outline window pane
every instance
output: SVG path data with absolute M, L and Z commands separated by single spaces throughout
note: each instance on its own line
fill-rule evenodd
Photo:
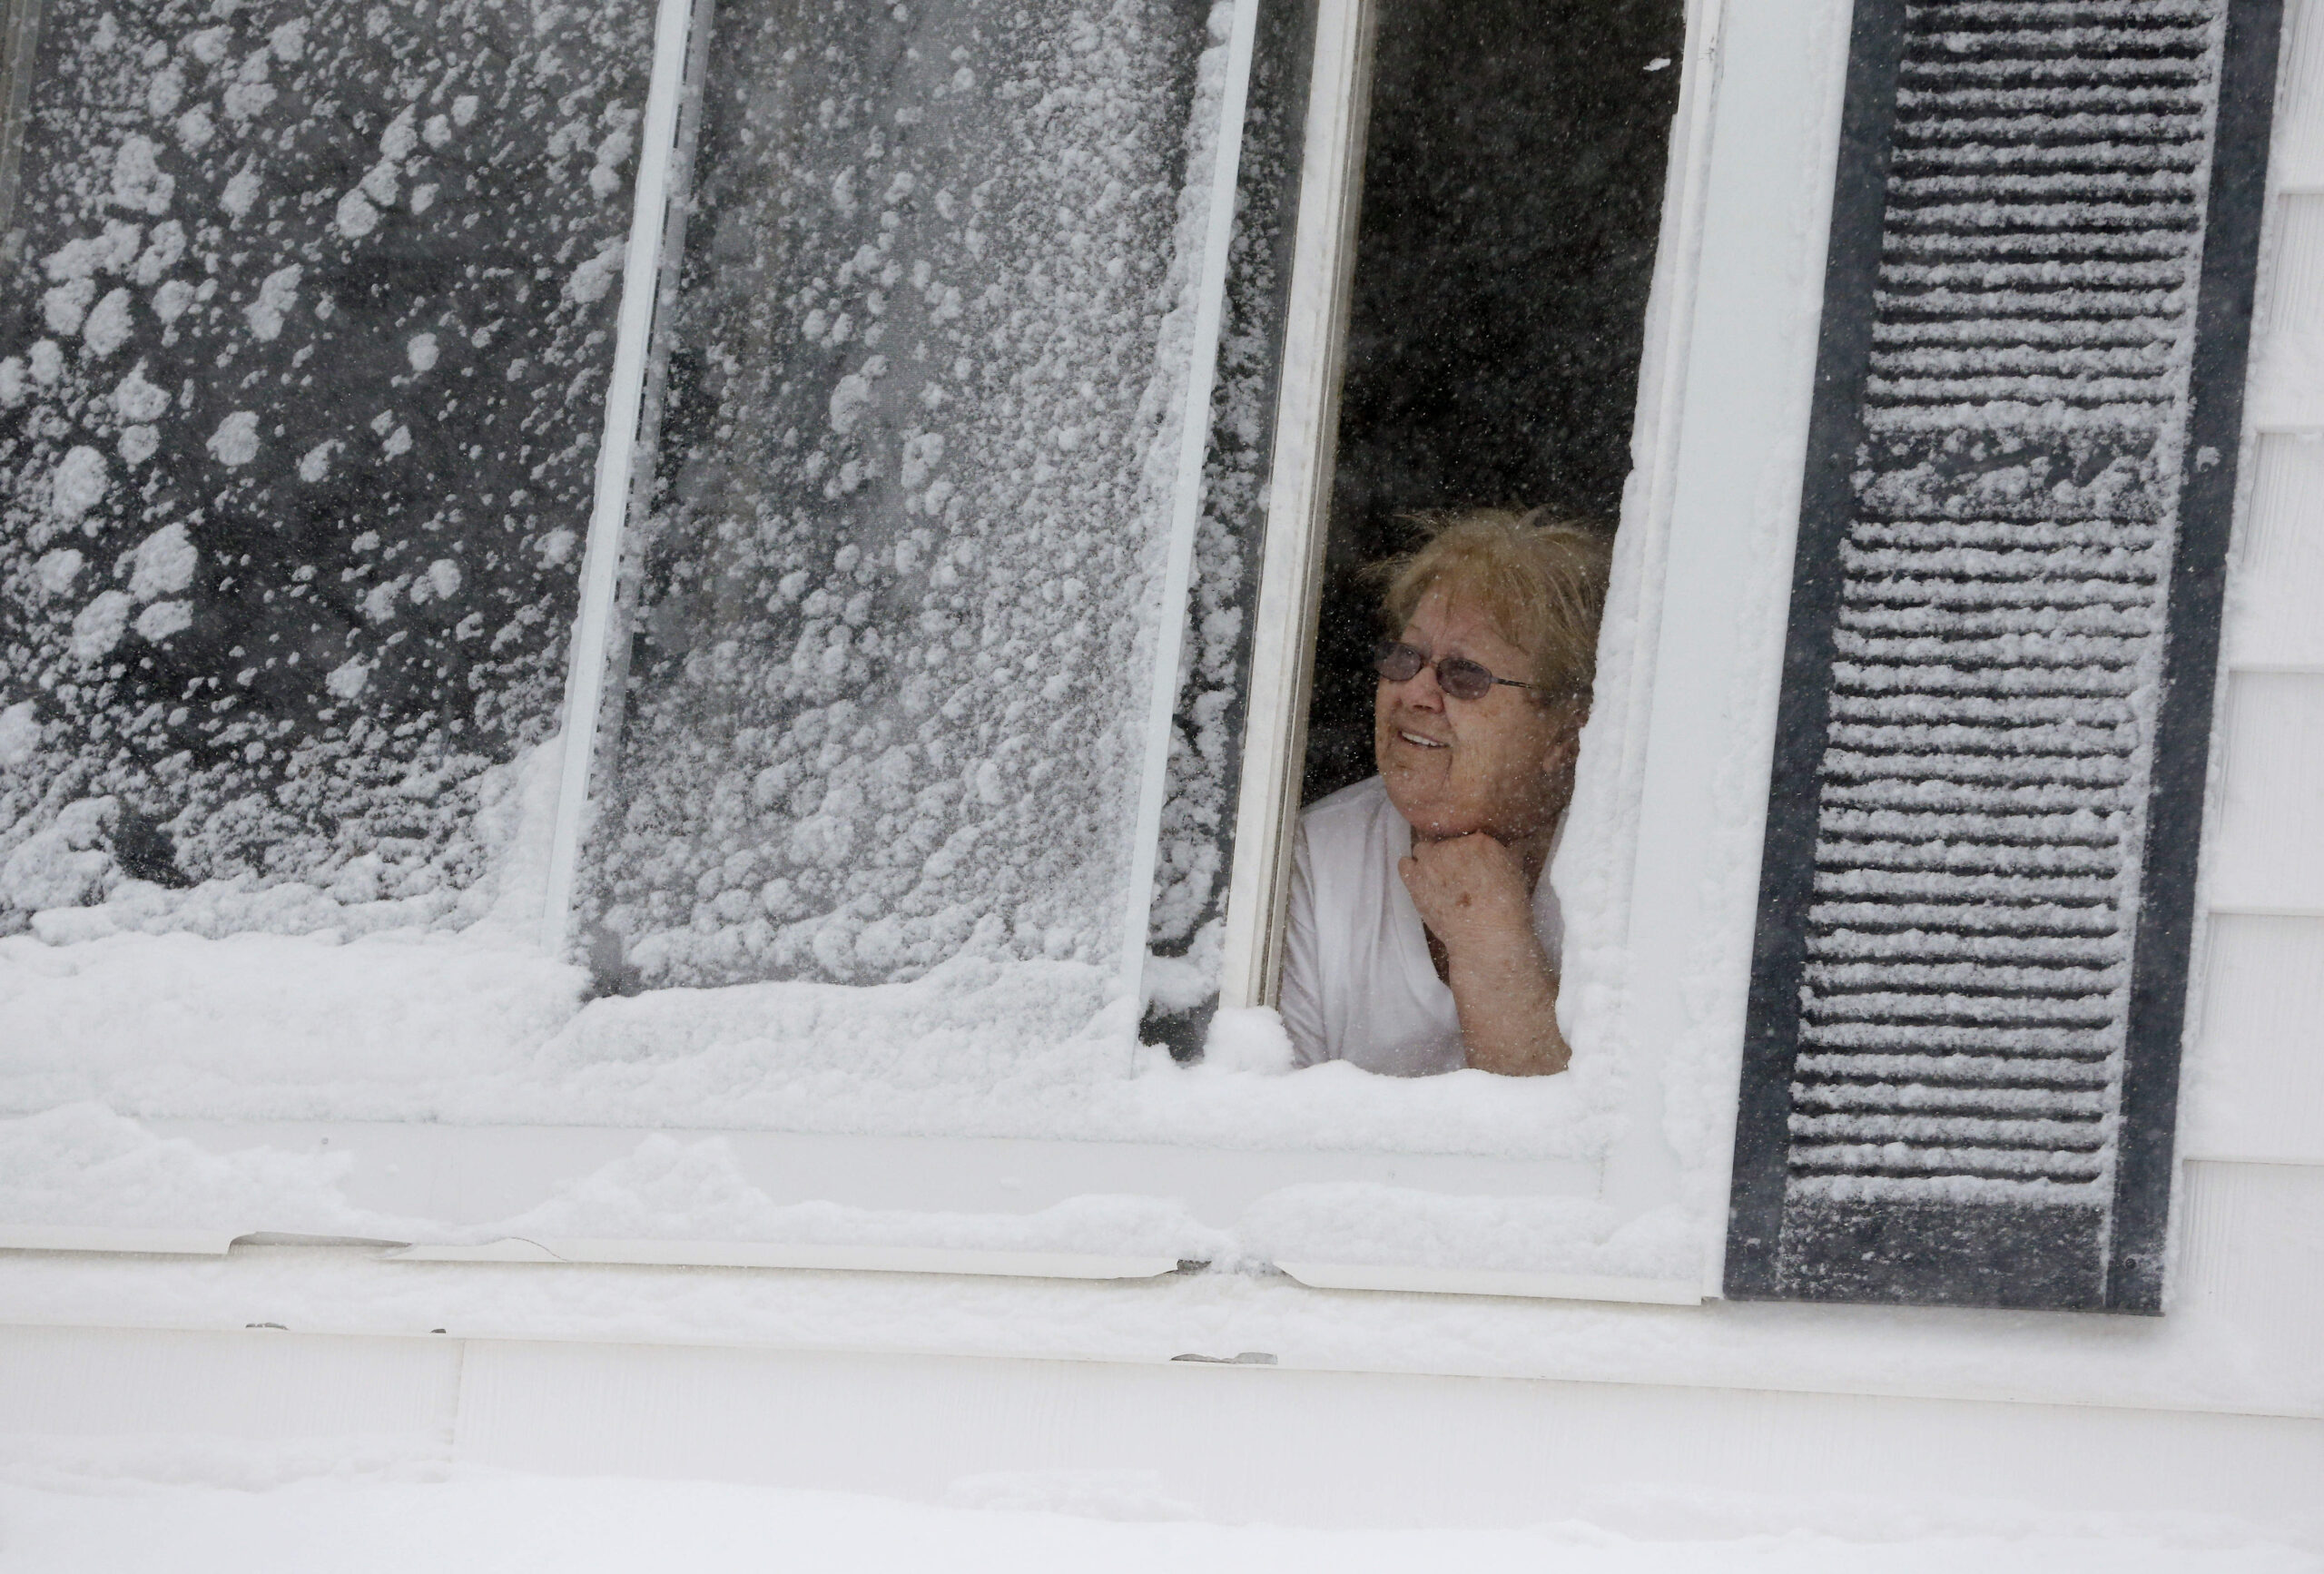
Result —
M 1159 532 L 1167 522 L 1201 220 L 1199 192 L 1225 48 L 1199 5 L 1038 3 L 1003 11 L 963 0 L 883 9 L 804 0 L 738 0 L 717 15 L 684 257 L 668 328 L 667 398 L 651 508 L 633 551 L 625 708 L 600 791 L 586 911 L 600 971 L 622 988 L 784 977 L 865 983 L 910 979 L 960 949 L 1106 962 L 1119 946 L 1129 823 L 1138 785 Z
M 1382 5 L 1334 490 L 1332 529 L 1305 785 L 1309 802 L 1373 772 L 1371 648 L 1379 588 L 1358 571 L 1418 544 L 1414 512 L 1472 507 L 1550 507 L 1565 516 L 1614 525 L 1630 461 L 1630 441 L 1683 43 L 1683 8 L 1674 0 L 1597 0 L 1555 8 L 1523 0 L 1450 0 L 1426 5 Z
M 635 0 L 537 7 L 473 0 L 359 6 L 147 5 L 123 11 L 81 0 L 45 6 L 0 357 L 0 930 L 103 895 L 146 927 L 293 928 L 455 919 L 474 909 L 518 762 L 554 732 L 597 445 L 652 12 Z M 188 900 L 163 888 L 234 880 Z M 408 898 L 395 910 L 338 906 Z

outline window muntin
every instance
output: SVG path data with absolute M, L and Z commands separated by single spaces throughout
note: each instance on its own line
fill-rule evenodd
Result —
M 1244 769 L 1255 635 L 1296 230 L 1316 18 L 1311 4 L 1262 3 L 1256 23 L 1198 533 L 1193 546 L 1182 686 L 1175 713 L 1149 918 L 1143 1040 L 1165 1043 L 1183 1060 L 1198 1050 L 1216 1003 L 1234 844 L 1236 805 Z

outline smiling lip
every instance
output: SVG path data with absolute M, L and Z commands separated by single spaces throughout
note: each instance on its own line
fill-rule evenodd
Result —
M 1399 730 L 1398 736 L 1409 743 L 1424 748 L 1438 749 L 1448 747 L 1446 743 L 1405 731 Z

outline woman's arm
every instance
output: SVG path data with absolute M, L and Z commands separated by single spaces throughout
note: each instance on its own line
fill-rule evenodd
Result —
M 1565 1070 L 1571 1053 L 1555 1019 L 1559 977 L 1534 931 L 1531 893 L 1520 855 L 1489 835 L 1473 835 L 1419 843 L 1399 867 L 1422 918 L 1445 951 L 1447 982 L 1454 997 L 1469 1066 L 1505 1075 L 1543 1075 Z

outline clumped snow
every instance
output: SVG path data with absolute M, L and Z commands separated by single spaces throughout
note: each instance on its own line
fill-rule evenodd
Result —
M 892 9 L 732 8 L 721 14 L 668 351 L 670 373 L 652 524 L 639 546 L 626 708 L 594 850 L 590 918 L 611 939 L 624 977 L 648 986 L 790 979 L 865 984 L 909 980 L 961 953 L 1096 965 L 1118 950 L 1160 552 L 1193 306 L 1191 260 L 1210 148 L 1196 128 L 1216 113 L 1224 27 L 1129 0 L 1048 0 L 1010 13 L 942 3 Z
M 347 1207 L 336 1190 L 354 1156 L 258 1147 L 219 1156 L 183 1139 L 162 1139 L 97 1106 L 68 1105 L 21 1120 L 0 1122 L 0 1188 L 7 1194 L 9 1222 L 56 1226 L 239 1231 L 230 1219 L 264 1217 L 270 1229 L 337 1235 L 383 1235 L 376 1221 Z
M 331 9 L 170 0 L 116 15 L 91 0 L 60 0 L 44 10 L 8 297 L 29 303 L 0 327 L 0 706 L 39 733 L 38 747 L 0 772 L 0 861 L 52 830 L 74 803 L 111 801 L 116 813 L 96 846 L 117 865 L 98 884 L 329 888 L 352 869 L 385 900 L 437 900 L 447 923 L 486 863 L 478 812 L 494 774 L 555 729 L 577 562 L 543 544 L 583 528 L 589 504 L 614 303 L 568 297 L 562 280 L 621 237 L 652 9 L 613 0 L 529 11 L 494 0 Z M 0 892 L 0 936 L 23 930 L 47 887 Z

